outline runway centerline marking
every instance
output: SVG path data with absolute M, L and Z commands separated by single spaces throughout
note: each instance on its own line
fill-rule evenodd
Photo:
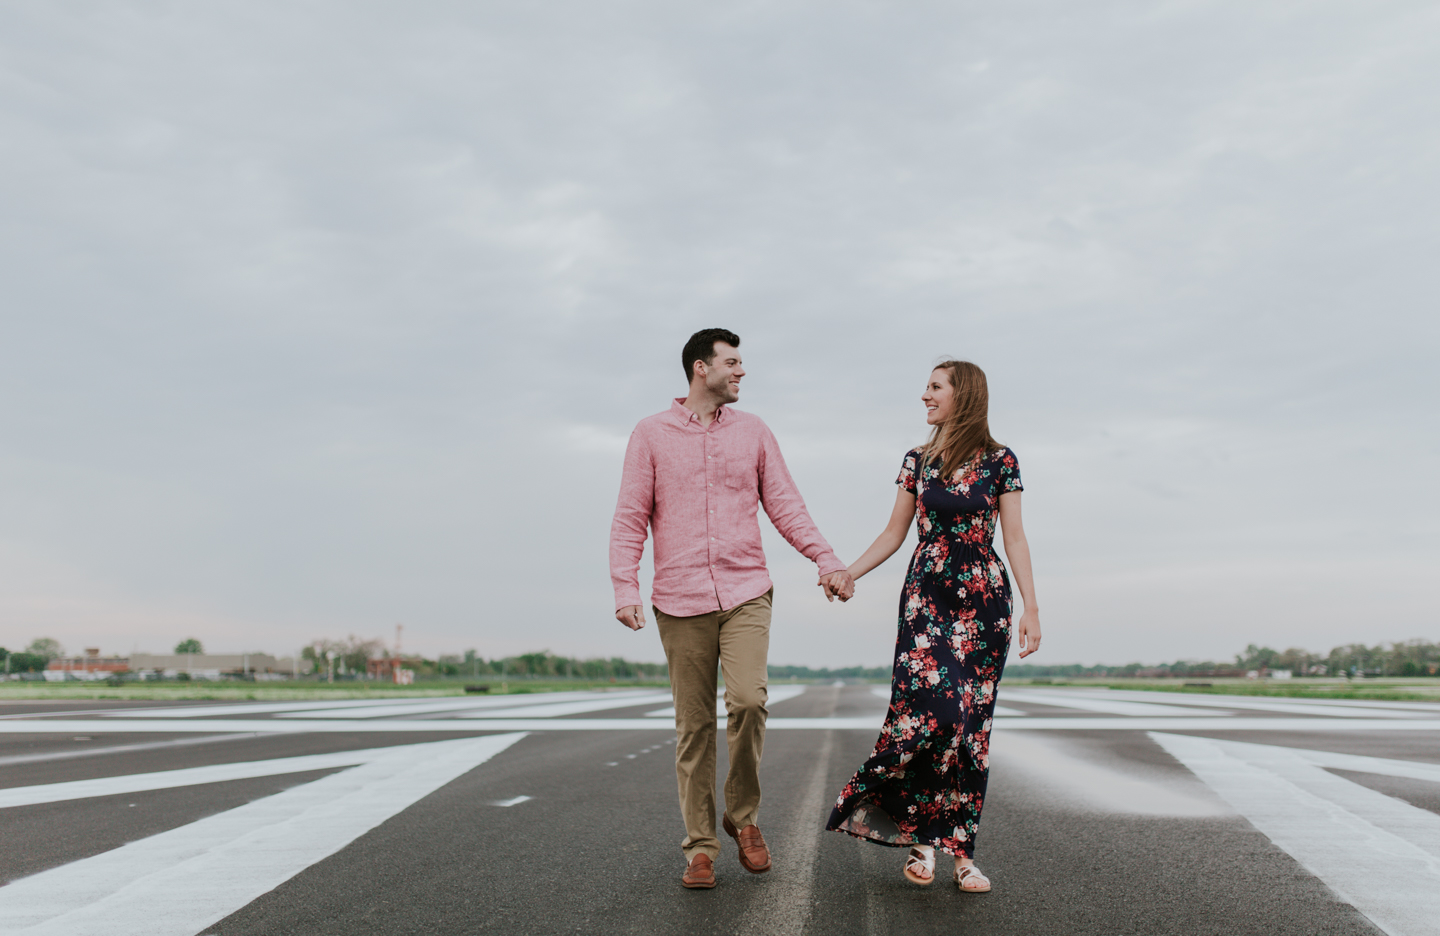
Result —
M 399 747 L 373 761 L 103 853 L 12 882 L 0 890 L 0 933 L 48 936 L 194 936 L 314 864 L 335 853 L 371 829 L 513 744 L 524 735 L 509 734 Z
M 503 800 L 492 801 L 491 805 L 506 808 L 514 806 L 524 802 L 530 801 L 532 797 L 525 795 L 521 795 Z

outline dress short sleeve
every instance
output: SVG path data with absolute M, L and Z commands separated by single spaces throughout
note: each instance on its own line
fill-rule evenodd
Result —
M 1000 494 L 1022 491 L 1023 487 L 1017 458 L 1009 448 L 1004 448 L 998 455 L 998 466 L 997 487 Z
M 918 460 L 918 450 L 913 450 L 907 453 L 902 464 L 902 469 L 895 482 L 907 492 L 913 494 L 917 491 L 916 478 L 916 468 Z

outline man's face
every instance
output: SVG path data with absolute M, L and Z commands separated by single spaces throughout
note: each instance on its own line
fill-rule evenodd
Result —
M 722 403 L 733 403 L 738 400 L 740 380 L 745 374 L 738 349 L 721 340 L 714 344 L 715 358 L 708 364 L 701 362 L 695 367 L 696 371 L 702 373 L 706 391 Z

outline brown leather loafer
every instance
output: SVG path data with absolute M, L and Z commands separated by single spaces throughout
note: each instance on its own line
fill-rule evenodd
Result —
M 753 824 L 738 830 L 729 816 L 724 814 L 722 824 L 725 832 L 736 840 L 739 850 L 739 861 L 747 871 L 757 874 L 767 872 L 771 866 L 771 859 L 769 850 L 758 827 Z
M 712 860 L 706 855 L 701 853 L 695 855 L 690 861 L 682 878 L 682 883 L 684 887 L 692 889 L 707 889 L 715 887 L 716 882 Z

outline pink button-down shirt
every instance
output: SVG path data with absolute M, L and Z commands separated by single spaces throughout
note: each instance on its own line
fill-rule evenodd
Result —
M 637 574 L 649 526 L 654 532 L 653 606 L 679 618 L 728 609 L 765 594 L 772 587 L 765 562 L 756 508 L 762 504 L 771 522 L 791 545 L 818 565 L 820 576 L 845 568 L 816 528 L 786 467 L 776 439 L 760 418 L 722 405 L 707 428 L 679 399 L 665 412 L 641 420 L 630 437 L 610 542 L 610 565 L 617 609 L 642 604 Z

